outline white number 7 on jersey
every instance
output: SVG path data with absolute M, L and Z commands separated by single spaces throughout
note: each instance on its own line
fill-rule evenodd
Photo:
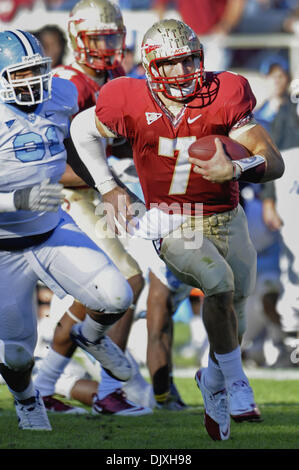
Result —
M 196 136 L 189 136 L 187 137 L 179 137 L 176 139 L 171 139 L 163 137 L 159 137 L 158 155 L 170 158 L 175 158 L 175 151 L 179 152 L 178 153 L 169 192 L 169 195 L 181 194 L 185 194 L 187 190 L 190 174 L 191 169 L 191 165 L 188 161 L 188 149 L 191 144 L 196 140 Z

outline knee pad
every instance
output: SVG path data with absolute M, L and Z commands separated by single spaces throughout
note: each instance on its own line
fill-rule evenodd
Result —
M 92 309 L 104 313 L 116 313 L 114 314 L 124 313 L 129 308 L 133 301 L 133 293 L 131 287 L 122 274 L 118 271 L 114 265 L 108 264 L 93 280 L 93 284 L 96 288 L 98 292 L 98 305 Z
M 34 360 L 30 351 L 26 349 L 24 345 L 17 343 L 9 342 L 11 343 L 5 343 L 0 339 L 0 362 L 4 363 L 8 368 L 16 372 L 21 371 L 26 371 L 32 367 L 34 363 Z

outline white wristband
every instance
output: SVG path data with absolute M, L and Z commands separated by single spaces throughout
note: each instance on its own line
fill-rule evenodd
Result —
M 239 165 L 234 161 L 232 161 L 233 169 L 233 176 L 232 181 L 236 181 L 240 178 L 242 171 Z
M 117 184 L 113 177 L 109 178 L 102 182 L 97 184 L 96 186 L 101 195 L 103 195 L 109 192 L 118 186 L 117 185 Z
M 241 159 L 233 161 L 232 163 L 234 167 L 234 172 L 233 181 L 235 181 L 239 179 L 242 173 L 246 171 L 256 167 L 263 163 L 265 163 L 265 158 L 262 156 L 257 154 L 250 157 Z
M 14 203 L 14 192 L 9 192 L 5 193 L 0 193 L 0 213 L 3 212 L 14 212 L 17 210 Z
M 246 158 L 244 158 L 239 160 L 235 160 L 234 163 L 240 167 L 242 173 L 263 163 L 265 163 L 265 159 L 263 156 L 256 154 L 250 157 Z

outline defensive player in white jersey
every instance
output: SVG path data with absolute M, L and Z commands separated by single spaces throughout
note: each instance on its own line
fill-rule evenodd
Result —
M 36 337 L 36 324 L 37 320 L 34 294 L 37 281 L 41 281 L 61 298 L 69 294 L 88 308 L 88 314 L 82 324 L 82 339 L 85 349 L 99 360 L 109 373 L 121 380 L 127 380 L 131 373 L 131 367 L 121 350 L 105 334 L 108 328 L 122 316 L 132 302 L 132 290 L 120 272 L 106 255 L 76 225 L 69 215 L 60 209 L 62 187 L 58 183 L 66 167 L 66 154 L 63 142 L 69 131 L 69 118 L 77 111 L 77 97 L 74 85 L 58 78 L 52 79 L 50 58 L 44 56 L 41 46 L 33 35 L 19 30 L 0 32 L 0 160 L 0 299 L 0 372 L 14 397 L 20 428 L 32 430 L 52 430 L 42 401 L 31 379 L 31 374 Z

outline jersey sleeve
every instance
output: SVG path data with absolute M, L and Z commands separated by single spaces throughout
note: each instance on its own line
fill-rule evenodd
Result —
M 121 86 L 127 83 L 123 80 L 130 80 L 127 78 L 118 78 L 107 83 L 101 88 L 96 105 L 96 115 L 101 123 L 102 123 L 116 136 L 121 136 L 128 137 L 125 122 L 125 114 L 126 92 L 126 87 Z
M 256 104 L 256 100 L 248 81 L 244 76 L 228 73 L 226 87 L 227 91 L 224 103 L 225 116 L 228 129 L 228 132 L 241 127 L 249 122 L 253 117 L 253 110 Z
M 78 111 L 78 99 L 77 90 L 74 84 L 67 80 L 56 77 L 53 77 L 52 94 L 51 100 L 57 113 L 61 115 L 63 121 L 67 124 L 60 129 L 64 129 L 65 138 L 69 137 L 70 123 L 72 118 Z
M 78 93 L 76 88 L 74 84 L 68 80 L 56 77 L 53 77 L 52 95 L 52 99 L 59 103 L 60 107 L 69 118 L 78 112 Z
M 75 80 L 77 75 L 76 71 L 70 68 L 66 68 L 66 67 L 61 66 L 54 69 L 54 77 L 58 77 L 59 78 L 70 82 L 74 84 L 76 88 L 77 92 L 77 100 L 78 102 L 79 98 L 81 90 L 78 86 Z

